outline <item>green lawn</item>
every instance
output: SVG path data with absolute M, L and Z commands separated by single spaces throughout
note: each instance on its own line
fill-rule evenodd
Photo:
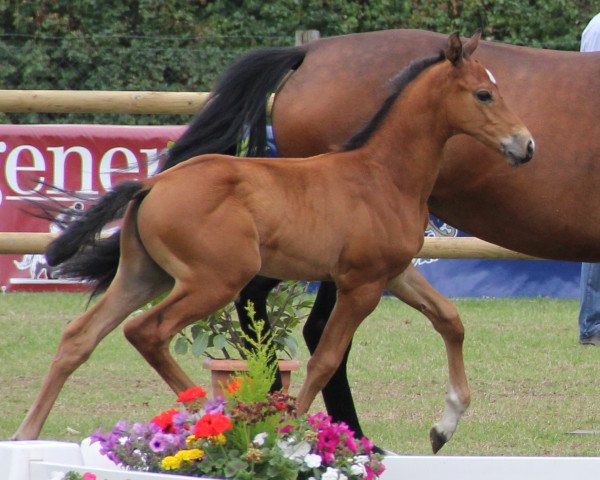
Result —
M 574 430 L 600 430 L 600 348 L 580 346 L 577 342 L 577 301 L 571 300 L 536 299 L 471 299 L 456 301 L 466 327 L 465 361 L 472 392 L 472 404 L 454 437 L 441 452 L 454 455 L 600 455 L 600 435 L 571 435 Z M 350 378 L 364 430 L 379 445 L 402 454 L 429 454 L 428 430 L 442 413 L 446 384 L 446 357 L 441 339 L 422 316 L 393 299 L 386 298 L 358 331 L 350 361 Z M 126 341 L 119 328 L 103 341 L 87 363 L 72 376 L 65 387 L 42 432 L 42 438 L 78 441 L 99 427 L 110 428 L 118 419 L 146 420 L 162 410 L 173 406 L 174 397 L 166 386 Z M 55 351 L 62 328 L 85 309 L 86 297 L 81 294 L 11 294 L 0 295 L 0 358 L 2 362 L 0 373 L 0 438 L 6 439 L 15 431 L 33 399 Z M 199 384 L 209 386 L 208 374 L 201 367 L 201 360 L 188 355 L 176 357 Z M 295 376 L 292 393 L 297 392 L 301 375 Z M 313 407 L 314 411 L 323 408 L 320 399 Z M 306 360 L 306 349 L 301 350 L 301 360 Z

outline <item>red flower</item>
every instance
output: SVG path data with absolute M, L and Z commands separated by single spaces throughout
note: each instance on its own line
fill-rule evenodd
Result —
M 163 432 L 168 433 L 174 433 L 176 430 L 173 425 L 173 418 L 175 414 L 179 413 L 179 410 L 175 409 L 171 409 L 162 413 L 152 418 L 150 422 L 161 428 Z
M 217 436 L 233 428 L 230 418 L 218 412 L 216 413 L 207 413 L 197 421 L 194 427 L 194 435 L 198 438 L 203 438 Z
M 232 393 L 236 391 L 239 391 L 241 386 L 241 381 L 238 379 L 236 379 L 229 383 L 229 384 L 226 389 L 228 393 Z
M 186 390 L 179 393 L 177 400 L 177 402 L 189 403 L 194 401 L 200 398 L 203 398 L 207 396 L 207 392 L 200 386 L 192 387 Z

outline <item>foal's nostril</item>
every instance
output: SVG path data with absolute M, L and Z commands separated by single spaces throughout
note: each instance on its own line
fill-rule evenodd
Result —
M 534 139 L 530 139 L 527 145 L 527 158 L 530 159 L 531 159 L 534 153 L 535 149 L 535 144 L 533 140 Z

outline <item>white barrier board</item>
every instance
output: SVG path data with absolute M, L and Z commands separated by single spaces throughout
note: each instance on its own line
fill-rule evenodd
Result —
M 600 457 L 502 457 L 426 456 L 389 456 L 385 458 L 386 471 L 380 480 L 429 480 L 439 478 L 446 480 L 520 480 L 562 480 L 574 478 L 578 480 L 600 480 Z M 30 441 L 26 442 L 0 442 L 0 466 L 3 480 L 50 480 L 57 477 L 58 472 L 77 471 L 81 473 L 89 472 L 97 474 L 97 480 L 172 480 L 176 478 L 189 479 L 194 477 L 175 476 L 164 474 L 152 474 L 121 470 L 108 463 L 105 458 L 99 455 L 95 446 L 84 440 L 82 446 L 72 443 L 45 441 Z

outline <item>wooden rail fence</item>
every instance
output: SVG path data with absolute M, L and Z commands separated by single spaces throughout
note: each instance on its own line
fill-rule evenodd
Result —
M 161 114 L 195 114 L 209 97 L 209 92 L 160 92 L 138 91 L 106 91 L 0 90 L 0 112 L 80 113 Z M 473 237 L 427 237 L 418 258 L 456 258 L 534 259 L 532 257 L 506 249 Z M 25 254 L 42 253 L 53 236 L 49 233 L 0 232 L 0 254 Z M 273 99 L 272 95 L 267 106 L 270 111 Z
M 532 259 L 536 258 L 506 249 L 474 237 L 426 237 L 423 247 L 419 253 L 418 258 L 444 258 L 465 259 L 470 258 L 485 259 Z M 24 254 L 43 253 L 47 245 L 56 235 L 47 233 L 0 232 L 0 254 Z

